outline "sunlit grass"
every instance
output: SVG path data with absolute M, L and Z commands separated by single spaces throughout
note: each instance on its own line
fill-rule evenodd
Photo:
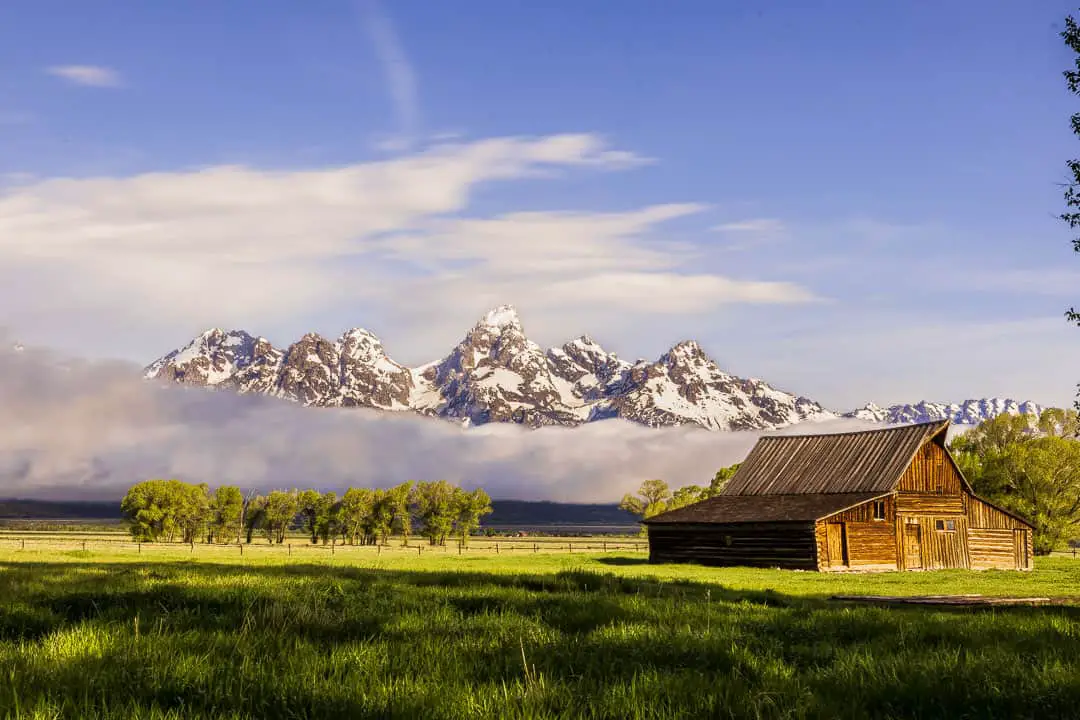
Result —
M 480 555 L 386 553 L 379 557 L 359 553 L 299 559 L 272 552 L 224 558 L 159 546 L 152 557 L 115 552 L 0 550 L 0 717 L 214 718 L 441 718 L 560 717 L 649 718 L 1076 717 L 1080 701 L 1080 613 L 1073 608 L 964 609 L 841 607 L 826 600 L 833 593 L 911 594 L 1080 595 L 1080 563 L 1067 559 L 1040 560 L 1034 572 L 956 572 L 830 576 L 811 573 L 644 565 L 641 553 Z

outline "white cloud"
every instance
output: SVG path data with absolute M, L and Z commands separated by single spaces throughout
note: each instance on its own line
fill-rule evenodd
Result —
M 0 424 L 8 430 L 0 435 L 0 496 L 54 498 L 117 499 L 132 482 L 151 477 L 177 477 L 190 481 L 268 489 L 311 484 L 327 490 L 352 485 L 383 486 L 407 480 L 445 479 L 468 486 L 482 486 L 495 497 L 612 503 L 648 478 L 660 477 L 674 486 L 706 483 L 718 468 L 741 460 L 756 440 L 758 433 L 716 433 L 694 428 L 651 429 L 618 420 L 590 424 L 580 428 L 523 429 L 517 426 L 491 425 L 468 430 L 439 420 L 361 410 L 305 408 L 280 400 L 156 384 L 141 380 L 137 368 L 122 363 L 88 362 L 30 348 L 20 353 L 0 350 Z M 829 429 L 826 424 L 811 426 L 815 433 Z
M 772 234 L 784 232 L 787 228 L 783 220 L 767 218 L 758 218 L 720 224 L 712 227 L 712 231 L 728 233 L 767 233 Z
M 106 67 L 90 65 L 67 65 L 63 66 L 54 66 L 47 69 L 48 73 L 66 80 L 74 84 L 91 87 L 110 88 L 120 87 L 122 83 L 119 74 L 114 70 Z
M 395 326 L 398 337 L 425 341 L 425 348 L 415 348 L 420 363 L 446 350 L 425 333 L 434 324 L 452 323 L 457 333 L 489 304 L 515 302 L 536 328 L 565 327 L 567 311 L 584 310 L 583 320 L 617 323 L 629 314 L 702 313 L 728 303 L 804 302 L 813 298 L 807 290 L 786 283 L 712 276 L 693 269 L 697 254 L 688 245 L 663 241 L 656 226 L 707 209 L 697 204 L 657 205 L 619 213 L 524 212 L 477 219 L 453 217 L 468 206 L 471 193 L 480 183 L 534 176 L 575 167 L 623 168 L 640 160 L 590 135 L 559 135 L 540 138 L 501 138 L 439 146 L 397 159 L 326 169 L 282 172 L 219 166 L 198 171 L 149 173 L 132 177 L 46 180 L 0 191 L 0 302 L 12 309 L 7 322 L 37 331 L 30 341 L 72 332 L 88 343 L 92 328 L 137 335 L 166 344 L 141 348 L 145 360 L 208 326 L 240 326 L 270 336 L 287 322 L 337 308 L 351 307 L 348 323 L 367 322 L 361 309 L 394 308 L 385 314 L 410 322 Z

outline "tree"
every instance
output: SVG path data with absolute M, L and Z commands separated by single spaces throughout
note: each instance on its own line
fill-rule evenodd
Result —
M 708 487 L 703 494 L 703 498 L 712 497 L 720 494 L 728 482 L 734 475 L 742 463 L 737 463 L 721 469 L 716 472 Z
M 373 500 L 373 493 L 370 489 L 354 488 L 348 488 L 344 494 L 341 503 L 340 515 L 342 528 L 350 544 L 354 544 L 363 539 Z
M 414 498 L 414 513 L 421 525 L 421 533 L 432 545 L 445 544 L 446 539 L 453 530 L 455 516 L 454 487 L 445 481 L 441 480 L 436 482 L 417 482 Z
M 245 500 L 243 520 L 243 525 L 246 535 L 246 543 L 251 544 L 253 539 L 254 533 L 265 528 L 266 518 L 266 497 L 259 495 L 254 495 Z
M 136 484 L 129 489 L 121 503 L 121 511 L 129 526 L 129 532 L 137 542 L 156 542 L 175 533 L 175 521 L 173 517 L 173 503 L 171 499 L 170 483 L 175 481 L 153 479 Z
M 1034 528 L 1033 543 L 1036 554 L 1045 554 L 1065 542 L 1080 537 L 1080 440 L 1076 439 L 1077 411 L 1053 408 L 1045 410 L 1038 418 L 1028 415 L 999 415 L 956 437 L 949 446 L 962 472 L 978 495 L 1025 518 Z
M 264 511 L 263 529 L 269 542 L 282 544 L 289 528 L 295 520 L 299 510 L 299 497 L 296 491 L 284 491 L 274 490 L 267 496 Z
M 389 492 L 393 515 L 391 531 L 402 536 L 404 545 L 408 545 L 408 540 L 412 530 L 412 517 L 411 508 L 414 482 L 409 481 L 392 488 Z
M 1080 26 L 1071 15 L 1065 18 L 1065 28 L 1060 34 L 1065 43 L 1073 53 L 1073 67 L 1063 72 L 1068 90 L 1075 95 L 1080 95 Z M 1075 231 L 1080 227 L 1080 160 L 1073 159 L 1066 162 L 1072 180 L 1065 185 L 1064 198 L 1067 210 L 1059 216 Z M 1073 134 L 1080 137 L 1080 112 L 1072 114 L 1070 122 Z M 1074 307 L 1070 307 L 1065 314 L 1067 320 L 1080 326 L 1080 313 Z M 1073 238 L 1072 243 L 1075 252 L 1080 252 L 1080 236 Z M 1080 398 L 1077 399 L 1075 407 L 1080 410 Z
M 319 492 L 315 490 L 308 489 L 299 493 L 297 501 L 300 515 L 302 517 L 304 527 L 310 536 L 312 544 L 316 544 L 318 540 L 318 519 L 322 502 L 322 498 Z
M 460 536 L 462 544 L 466 544 L 470 533 L 480 527 L 480 518 L 492 512 L 490 497 L 481 488 L 468 493 L 460 488 L 455 488 L 453 498 L 454 506 L 454 532 Z
M 334 492 L 326 492 L 320 499 L 316 520 L 316 531 L 320 540 L 324 545 L 337 536 L 341 522 L 341 504 Z
M 1034 527 L 1033 542 L 1035 554 L 1047 554 L 1057 547 L 1080 536 L 1080 441 L 1053 436 L 1046 436 L 1011 445 L 988 465 L 984 477 L 992 478 L 997 501 L 1004 507 L 1026 518 Z
M 619 508 L 645 519 L 654 516 L 667 509 L 669 502 L 674 498 L 666 482 L 658 479 L 650 479 L 643 482 L 639 488 L 637 496 L 626 494 L 620 503 Z
M 207 543 L 228 541 L 234 538 L 238 539 L 242 528 L 242 520 L 244 513 L 244 498 L 239 488 L 232 486 L 223 486 L 216 489 L 210 497 L 210 520 L 208 524 Z

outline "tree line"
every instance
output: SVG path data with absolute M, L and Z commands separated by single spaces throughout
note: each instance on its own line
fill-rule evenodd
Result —
M 954 438 L 949 449 L 977 495 L 1026 519 L 1033 527 L 1033 546 L 1036 554 L 1044 555 L 1080 538 L 1080 416 L 1072 409 L 1049 408 L 1038 415 L 999 415 Z
M 684 486 L 672 491 L 665 481 L 658 479 L 645 480 L 639 488 L 637 494 L 625 494 L 620 504 L 620 508 L 645 520 L 665 511 L 676 509 L 719 495 L 742 463 L 738 463 L 717 471 L 708 486 L 700 486 L 692 484 Z
M 444 481 L 408 482 L 386 489 L 348 488 L 340 497 L 334 492 L 321 493 L 315 490 L 276 490 L 264 495 L 244 495 L 237 486 L 224 486 L 212 489 L 206 483 L 194 484 L 174 479 L 150 479 L 130 487 L 120 505 L 132 537 L 139 542 L 232 543 L 245 539 L 249 544 L 259 535 L 271 543 L 283 544 L 289 530 L 302 530 L 313 544 L 386 544 L 392 535 L 402 536 L 406 544 L 414 532 L 434 545 L 444 545 L 452 534 L 466 543 L 470 534 L 479 528 L 482 517 L 492 512 L 490 497 L 481 489 L 468 491 Z

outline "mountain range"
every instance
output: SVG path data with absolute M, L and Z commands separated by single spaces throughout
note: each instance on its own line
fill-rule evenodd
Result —
M 949 418 L 958 424 L 972 424 L 1004 412 L 1038 413 L 1042 409 L 1033 403 L 999 399 L 969 400 L 959 404 L 921 403 L 880 408 L 872 404 L 848 413 L 833 412 L 810 399 L 774 388 L 762 380 L 737 377 L 722 370 L 695 341 L 680 342 L 654 361 L 626 362 L 584 334 L 560 347 L 545 350 L 527 338 L 515 308 L 506 304 L 489 311 L 443 359 L 417 367 L 405 367 L 389 357 L 377 335 L 357 327 L 332 340 L 310 332 L 283 350 L 242 330 L 211 329 L 147 366 L 145 378 L 247 393 L 258 393 L 318 407 L 364 407 L 387 411 L 406 411 L 472 425 L 506 421 L 531 427 L 570 426 L 616 417 L 653 427 L 693 424 L 712 430 L 771 430 L 795 424 L 847 417 L 876 422 L 901 423 Z

